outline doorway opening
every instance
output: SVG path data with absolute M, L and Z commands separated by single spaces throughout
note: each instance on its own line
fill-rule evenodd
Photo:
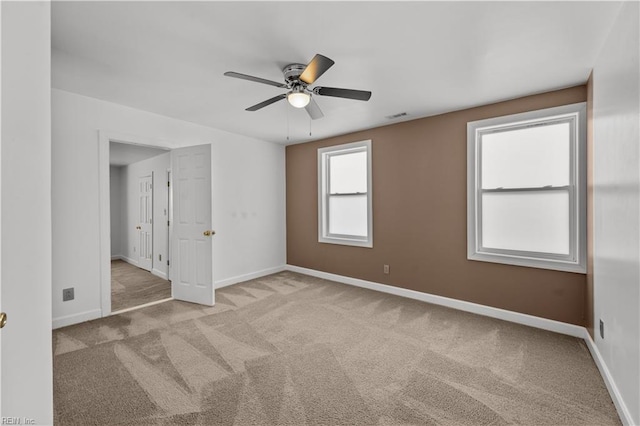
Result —
M 98 130 L 99 197 L 100 203 L 99 230 L 100 258 L 100 293 L 102 317 L 167 301 L 171 299 L 211 306 L 215 305 L 215 290 L 213 284 L 213 273 L 212 244 L 215 231 L 211 229 L 213 205 L 212 193 L 213 169 L 213 151 L 210 143 L 177 147 L 164 140 L 103 131 Z M 127 308 L 122 306 L 112 306 L 112 239 L 117 240 L 116 236 L 111 236 L 111 215 L 116 206 L 111 203 L 111 166 L 117 166 L 117 161 L 110 151 L 112 146 L 130 151 L 136 150 L 150 153 L 149 149 L 155 150 L 147 159 L 152 162 L 165 156 L 169 159 L 161 167 L 139 168 L 129 177 L 138 185 L 127 200 L 129 211 L 138 206 L 131 215 L 136 220 L 127 223 L 129 233 L 134 229 L 133 236 L 120 237 L 121 251 L 123 247 L 130 251 L 113 260 L 123 260 L 146 273 L 168 281 L 170 285 L 171 297 Z
M 111 258 L 110 268 L 111 276 L 111 312 L 115 313 L 172 299 L 169 277 L 169 190 L 170 150 L 166 149 L 109 141 L 110 216 Z

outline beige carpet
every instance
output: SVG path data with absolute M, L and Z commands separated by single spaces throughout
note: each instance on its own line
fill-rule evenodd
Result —
M 170 302 L 54 331 L 54 394 L 55 422 L 59 425 L 402 425 L 489 425 L 512 424 L 545 425 L 601 425 L 620 424 L 606 388 L 583 341 L 574 338 L 288 272 L 281 273 L 225 288 L 216 292 L 217 306 L 209 308 L 177 301 Z
M 171 296 L 171 286 L 170 282 L 154 275 L 147 271 L 120 260 L 113 260 L 111 263 L 111 308 L 112 312 L 172 297 Z

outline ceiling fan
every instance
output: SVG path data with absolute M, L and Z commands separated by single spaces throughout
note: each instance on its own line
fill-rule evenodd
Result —
M 336 62 L 320 54 L 316 54 L 308 65 L 295 63 L 285 66 L 282 71 L 284 75 L 284 84 L 274 81 L 230 71 L 224 73 L 225 76 L 232 77 L 269 85 L 290 90 L 286 92 L 245 109 L 249 111 L 256 111 L 286 98 L 293 107 L 304 108 L 312 119 L 318 119 L 325 116 L 311 95 L 327 96 L 366 101 L 370 100 L 371 92 L 367 91 L 317 86 L 313 88 L 309 87 Z

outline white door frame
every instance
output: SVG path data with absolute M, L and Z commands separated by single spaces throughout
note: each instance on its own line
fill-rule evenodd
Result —
M 99 204 L 99 241 L 100 263 L 100 282 L 101 316 L 105 317 L 111 315 L 111 247 L 110 224 L 110 197 L 109 146 L 110 142 L 115 142 L 170 150 L 176 148 L 169 141 L 153 138 L 136 136 L 113 132 L 98 130 Z
M 171 167 L 167 169 L 165 177 L 168 183 L 167 210 L 167 218 L 169 225 L 167 228 L 167 253 L 166 251 L 167 258 L 165 261 L 169 260 L 169 263 L 167 265 L 167 280 L 172 281 L 172 266 L 170 262 L 172 246 L 171 242 L 172 236 L 173 212 L 173 190 L 172 171 Z M 172 298 L 173 296 L 173 287 L 172 289 Z

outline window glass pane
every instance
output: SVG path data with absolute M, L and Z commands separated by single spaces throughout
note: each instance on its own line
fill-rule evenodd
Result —
M 570 185 L 570 124 L 566 122 L 556 124 L 531 127 L 486 134 L 482 135 L 481 146 L 481 179 L 483 189 L 489 189 L 502 187 L 507 188 L 541 187 L 549 185 L 556 186 Z
M 346 196 L 330 196 L 328 201 L 329 203 L 329 234 L 337 234 L 366 237 L 368 228 L 367 219 L 367 195 L 350 195 Z
M 354 193 L 358 192 L 363 193 L 367 192 L 367 153 L 363 151 L 338 155 L 331 155 L 329 158 L 329 189 L 330 193 Z
M 569 254 L 570 239 L 569 224 L 569 191 L 538 191 L 532 192 L 486 193 L 482 194 L 482 245 L 486 248 L 541 252 L 560 254 Z

